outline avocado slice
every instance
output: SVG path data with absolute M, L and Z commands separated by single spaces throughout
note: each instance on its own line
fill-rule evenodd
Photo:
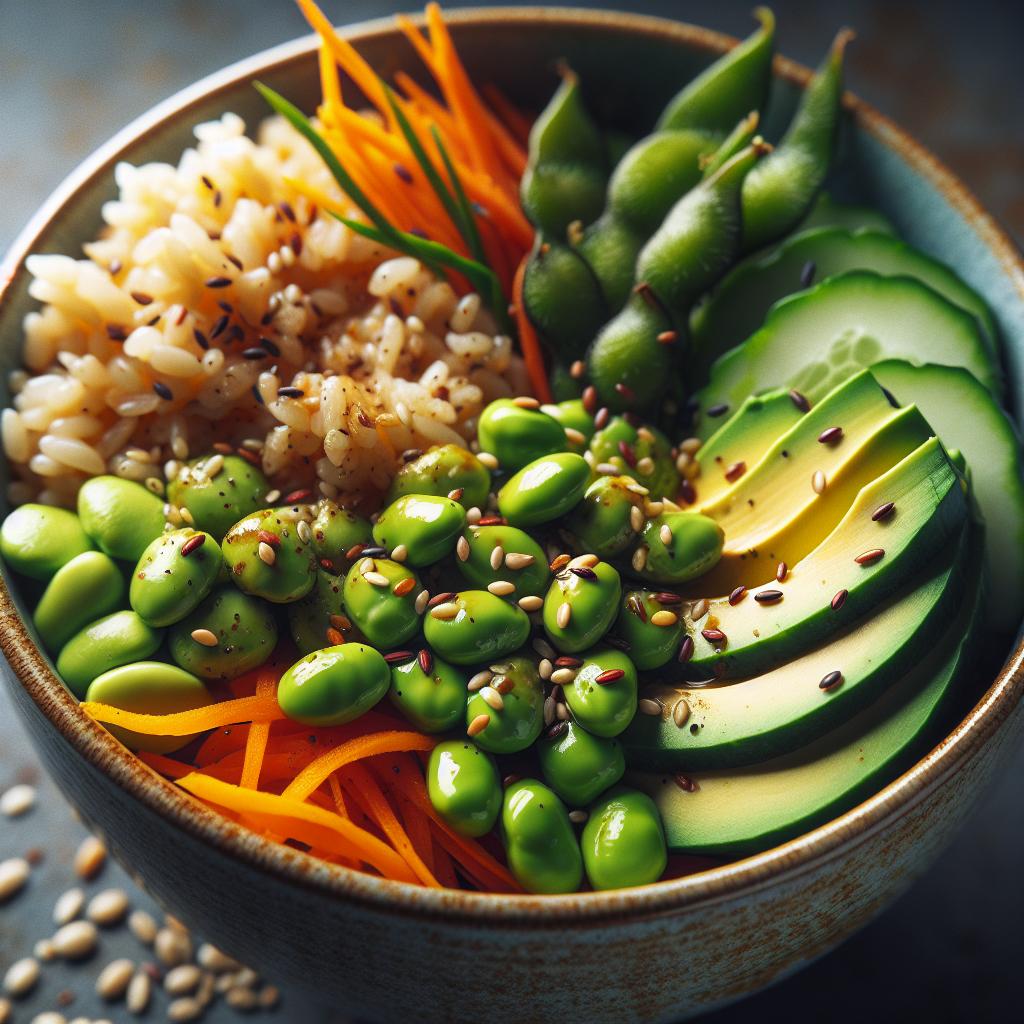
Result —
M 965 367 L 998 399 L 1002 390 L 1001 372 L 992 359 L 977 319 L 919 281 L 906 277 L 885 277 L 866 271 L 852 271 L 831 278 L 811 289 L 785 299 L 773 306 L 763 326 L 743 343 L 718 359 L 711 369 L 708 383 L 697 395 L 696 436 L 707 438 L 720 422 L 708 413 L 723 407 L 736 409 L 748 395 L 769 387 L 797 388 L 813 403 L 856 370 L 887 358 L 901 358 L 916 364 L 928 362 Z
M 935 562 L 865 619 L 852 623 L 833 639 L 779 667 L 747 680 L 696 687 L 659 682 L 645 687 L 642 696 L 658 701 L 663 709 L 662 716 L 637 715 L 621 738 L 630 763 L 649 769 L 669 771 L 732 768 L 788 753 L 814 740 L 861 711 L 920 662 L 956 616 L 966 590 L 968 545 L 959 541 L 940 552 Z M 827 675 L 841 670 L 844 682 L 835 690 L 822 691 L 818 685 Z M 680 697 L 686 701 L 690 713 L 682 728 L 677 726 L 672 713 Z
M 972 491 L 986 525 L 986 562 L 990 578 L 985 612 L 987 625 L 1000 632 L 1017 631 L 1024 613 L 1024 472 L 1019 435 L 1011 419 L 973 377 L 961 368 L 928 364 L 918 367 L 901 360 L 886 360 L 871 368 L 876 378 L 902 402 L 915 402 L 947 449 L 960 449 L 970 471 Z
M 801 419 L 805 412 L 784 387 L 747 397 L 742 404 L 701 446 L 694 456 L 700 471 L 694 487 L 701 503 L 710 503 L 733 486 L 726 476 L 726 469 L 742 460 L 749 466 L 755 465 L 772 446 L 777 438 Z
M 841 627 L 869 613 L 884 598 L 955 539 L 968 514 L 965 486 L 936 437 L 930 439 L 862 490 L 838 525 L 806 558 L 792 567 L 784 583 L 772 582 L 749 592 L 734 606 L 727 597 L 713 600 L 705 617 L 694 625 L 688 609 L 686 621 L 695 642 L 692 659 L 682 667 L 690 679 L 733 678 L 752 675 L 810 648 Z M 876 520 L 872 517 L 877 508 L 895 502 L 892 513 Z M 857 558 L 876 549 L 884 552 L 877 560 L 857 562 Z M 771 603 L 763 602 L 759 595 L 766 592 L 783 595 Z
M 998 329 L 986 301 L 947 266 L 889 234 L 868 230 L 852 231 L 835 227 L 821 227 L 796 233 L 770 253 L 749 258 L 740 263 L 721 282 L 691 317 L 691 356 L 702 369 L 708 367 L 718 356 L 744 341 L 760 327 L 773 303 L 804 288 L 811 282 L 801 280 L 808 268 L 814 280 L 820 281 L 845 271 L 863 269 L 889 275 L 905 275 L 923 282 L 952 303 L 975 316 L 982 327 L 991 358 L 998 363 Z M 703 372 L 697 371 L 697 379 L 703 378 Z
M 756 465 L 742 473 L 731 488 L 711 503 L 699 502 L 694 510 L 716 520 L 726 536 L 720 563 L 695 584 L 704 595 L 727 594 L 740 584 L 750 587 L 773 578 L 780 560 L 793 566 L 826 537 L 837 524 L 861 490 L 934 435 L 932 429 L 915 407 L 897 409 L 869 371 L 861 371 L 837 387 L 774 444 Z M 820 471 L 828 484 L 820 494 L 811 485 L 815 473 Z M 842 431 L 835 441 L 820 440 L 837 427 Z
M 960 610 L 939 645 L 872 704 L 839 728 L 794 753 L 746 767 L 693 774 L 696 791 L 686 792 L 670 777 L 631 771 L 626 780 L 651 794 L 660 810 L 670 850 L 740 857 L 770 848 L 840 815 L 887 784 L 937 739 L 958 683 L 968 675 L 974 662 L 972 654 L 979 630 L 983 573 L 981 557 L 967 558 L 973 569 Z M 978 537 L 968 542 L 969 550 L 978 551 Z

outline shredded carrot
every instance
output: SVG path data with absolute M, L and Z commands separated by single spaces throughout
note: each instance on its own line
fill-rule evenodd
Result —
M 269 721 L 253 722 L 250 727 L 246 742 L 240 785 L 245 788 L 254 789 L 258 788 L 261 767 L 269 738 L 271 725 Z M 278 673 L 272 669 L 268 669 L 259 678 L 256 688 L 255 698 L 267 699 L 272 696 L 276 699 Z
M 531 125 L 530 119 L 512 103 L 497 86 L 492 83 L 483 85 L 482 91 L 486 99 L 495 110 L 525 155 L 528 144 Z
M 394 802 L 397 806 L 397 810 L 412 843 L 417 852 L 430 870 L 437 877 L 435 850 L 428 819 L 419 809 L 408 803 L 403 803 L 399 800 Z
M 194 710 L 162 715 L 155 715 L 132 712 L 98 702 L 82 702 L 81 709 L 96 721 L 146 735 L 167 736 L 185 736 L 241 722 L 272 721 L 284 718 L 275 696 L 254 696 L 233 699 Z
M 516 272 L 513 289 L 513 302 L 520 343 L 528 375 L 536 397 L 545 403 L 550 403 L 552 399 L 539 338 L 525 310 L 523 295 L 523 288 L 528 257 L 524 257 Z
M 329 776 L 329 783 L 333 799 L 338 812 L 342 817 L 351 818 L 341 785 L 336 773 Z
M 316 846 L 325 846 L 333 851 L 365 861 L 387 878 L 414 883 L 418 880 L 402 858 L 381 840 L 337 814 L 285 796 L 244 789 L 194 772 L 178 781 L 180 786 L 200 799 L 257 820 L 273 832 Z
M 163 755 L 143 751 L 139 751 L 137 755 L 139 759 L 162 775 L 173 780 L 179 779 L 195 770 L 192 766 Z
M 450 888 L 459 888 L 459 883 L 451 857 L 430 832 L 428 823 L 428 831 L 427 838 L 430 844 L 434 873 L 443 886 Z M 402 806 L 407 807 L 411 806 L 407 800 Z
M 337 70 L 337 64 L 328 46 L 322 42 L 318 50 L 319 68 L 324 102 L 330 110 L 342 108 L 342 95 L 340 81 Z

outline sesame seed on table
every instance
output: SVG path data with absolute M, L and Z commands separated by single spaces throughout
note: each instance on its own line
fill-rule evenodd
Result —
M 4 132 L 0 134 L 0 166 L 4 173 L 4 202 L 0 207 L 0 249 L 9 243 L 52 188 L 89 151 L 154 102 L 225 64 L 307 31 L 292 4 L 218 0 L 196 3 L 36 0 L 30 4 L 5 4 L 0 50 L 4 89 Z M 810 1019 L 826 1004 L 833 1022 L 925 1019 L 1003 1021 L 1017 1015 L 1019 924 L 1024 902 L 1018 867 L 1024 857 L 1024 821 L 1019 811 L 1024 788 L 1024 750 L 968 827 L 932 871 L 876 922 L 817 965 L 740 1005 L 709 1016 L 714 1024 L 781 1018 Z M 907 128 L 950 163 L 1019 241 L 1024 239 L 1024 123 L 1016 109 L 1024 90 L 1024 64 L 1017 53 L 1024 17 L 1012 4 L 982 0 L 967 7 L 949 2 L 861 0 L 819 5 L 777 0 L 771 4 L 784 28 L 779 48 L 788 55 L 813 64 L 837 19 L 856 27 L 859 39 L 850 52 L 852 88 Z M 116 864 L 108 862 L 94 881 L 82 883 L 71 865 L 84 832 L 42 771 L 13 713 L 6 692 L 0 688 L 0 796 L 21 782 L 37 788 L 35 806 L 13 819 L 0 814 L 0 860 L 43 854 L 21 894 L 0 905 L 0 975 L 56 930 L 51 914 L 60 894 L 80 884 L 91 897 L 107 889 L 125 889 L 133 909 L 158 911 Z M 44 964 L 40 983 L 14 1013 L 17 1024 L 56 1006 L 63 991 L 76 996 L 63 1015 L 131 1021 L 122 1004 L 106 1004 L 93 991 L 101 969 L 118 958 L 146 959 L 124 925 L 100 931 L 101 952 L 80 964 Z M 683 7 L 668 0 L 618 0 L 617 7 L 678 16 L 739 35 L 750 28 L 749 0 L 692 0 Z M 417 6 L 405 0 L 325 0 L 335 19 L 355 21 Z M 252 1020 L 319 1024 L 345 1018 L 318 1011 L 286 992 L 277 1011 L 253 1016 Z M 243 1019 L 220 1002 L 203 1019 L 211 1024 Z M 159 993 L 159 1011 L 147 1019 L 164 1020 L 168 996 Z M 276 355 L 270 341 L 253 358 Z M 39 25 L 60 25 L 57 32 L 39 32 Z M 893 964 L 898 964 L 899 985 L 891 984 Z

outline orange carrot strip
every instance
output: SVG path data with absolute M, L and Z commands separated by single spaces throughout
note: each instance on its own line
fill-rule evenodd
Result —
M 276 696 L 266 697 L 253 696 L 233 699 L 199 709 L 163 715 L 155 715 L 132 712 L 98 702 L 83 702 L 80 706 L 84 712 L 98 722 L 121 727 L 146 735 L 169 736 L 183 736 L 241 722 L 274 721 L 285 717 L 277 703 Z
M 321 755 L 299 773 L 285 790 L 283 795 L 296 800 L 301 800 L 317 789 L 330 774 L 347 764 L 379 754 L 406 751 L 425 751 L 433 749 L 438 740 L 418 733 L 406 731 L 387 731 L 359 737 L 344 743 Z
M 245 788 L 258 789 L 260 771 L 270 735 L 271 722 L 254 722 L 250 727 L 246 742 L 240 785 Z M 278 675 L 274 668 L 264 672 L 257 681 L 256 698 L 268 698 L 272 695 L 276 698 Z
M 443 886 L 450 888 L 459 888 L 459 882 L 455 872 L 452 860 L 449 854 L 430 832 L 428 822 L 428 830 L 427 837 L 431 851 L 434 873 Z M 411 807 L 410 803 L 406 800 L 402 806 Z
M 344 794 L 336 773 L 329 776 L 329 783 L 333 799 L 338 812 L 342 817 L 351 818 L 345 799 Z
M 247 737 L 248 725 L 234 725 L 217 730 L 207 737 L 199 748 L 194 759 L 196 765 L 201 768 L 220 759 L 233 751 L 243 748 Z
M 441 881 L 437 874 L 434 853 L 434 846 L 430 831 L 428 819 L 417 809 L 408 804 L 403 804 L 399 801 L 395 801 L 397 808 L 406 831 L 415 849 L 432 873 Z
M 332 111 L 343 108 L 343 102 L 339 76 L 336 62 L 326 44 L 321 43 L 318 52 L 319 69 L 321 82 L 321 89 L 325 105 Z
M 545 367 L 539 338 L 526 312 L 523 295 L 523 285 L 528 257 L 524 256 L 516 272 L 513 287 L 513 302 L 520 344 L 527 372 L 536 397 L 544 403 L 553 402 Z
M 531 128 L 531 121 L 518 107 L 514 105 L 494 83 L 487 83 L 482 88 L 483 95 L 506 127 L 525 156 Z
M 372 866 L 385 877 L 416 884 L 417 878 L 398 854 L 379 839 L 337 814 L 284 796 L 243 789 L 194 772 L 179 781 L 181 787 L 203 800 L 258 819 L 270 830 L 308 843 L 312 846 L 324 845 L 347 856 L 354 856 Z
M 399 13 L 394 17 L 399 28 L 407 38 L 420 58 L 433 74 L 434 65 L 434 55 L 429 42 L 422 34 L 418 28 L 407 15 Z
M 139 759 L 162 775 L 174 780 L 179 779 L 196 770 L 193 766 L 162 755 L 139 750 L 137 754 Z
M 419 855 L 376 781 L 360 764 L 348 764 L 342 772 L 351 782 L 356 799 L 362 802 L 383 832 L 390 844 L 424 885 L 430 887 L 439 887 L 439 883 Z

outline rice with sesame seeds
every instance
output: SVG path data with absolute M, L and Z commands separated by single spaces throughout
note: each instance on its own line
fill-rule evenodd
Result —
M 251 140 L 240 117 L 229 114 L 195 128 L 196 146 L 185 151 L 178 164 L 119 165 L 115 174 L 119 197 L 104 204 L 101 237 L 85 246 L 85 260 L 55 254 L 30 257 L 31 293 L 42 307 L 25 318 L 24 370 L 11 375 L 14 409 L 5 411 L 0 434 L 13 473 L 7 499 L 73 506 L 81 482 L 103 471 L 134 480 L 164 479 L 164 466 L 210 450 L 214 442 L 263 441 L 257 458 L 282 493 L 305 487 L 353 503 L 378 500 L 408 450 L 470 441 L 480 411 L 490 400 L 530 391 L 521 361 L 476 295 L 461 296 L 412 257 L 396 256 L 322 212 L 288 183 L 300 179 L 344 205 L 343 197 L 323 163 L 294 130 L 279 118 L 268 118 Z

